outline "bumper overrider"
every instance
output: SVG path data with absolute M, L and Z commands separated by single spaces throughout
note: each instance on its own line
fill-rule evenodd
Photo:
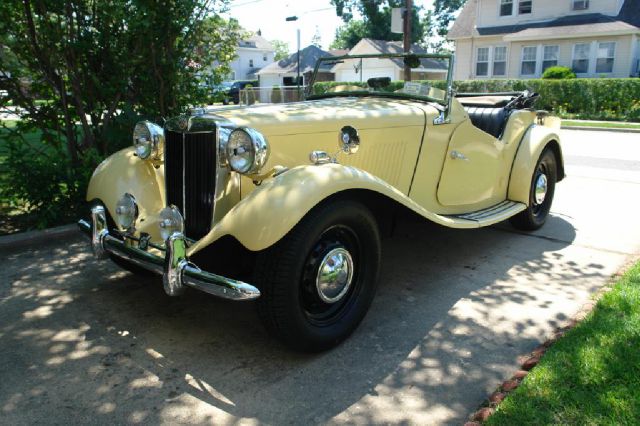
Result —
M 169 236 L 166 242 L 165 256 L 161 257 L 132 244 L 133 240 L 127 241 L 110 234 L 108 230 L 105 210 L 103 206 L 98 205 L 91 208 L 91 223 L 82 219 L 78 223 L 80 230 L 90 238 L 94 255 L 98 258 L 105 258 L 111 254 L 138 266 L 163 276 L 163 285 L 166 293 L 170 296 L 176 296 L 182 294 L 186 286 L 191 287 L 222 298 L 234 300 L 252 300 L 260 297 L 260 291 L 252 285 L 204 271 L 189 261 L 186 255 L 186 239 L 182 233 L 176 232 Z

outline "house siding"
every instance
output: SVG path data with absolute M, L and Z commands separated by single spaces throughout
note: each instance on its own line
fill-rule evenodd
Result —
M 586 74 L 580 74 L 579 77 L 610 77 L 621 78 L 628 77 L 633 74 L 639 56 L 637 38 L 634 34 L 626 36 L 613 36 L 591 37 L 555 40 L 542 40 L 510 42 L 504 42 L 502 37 L 486 37 L 474 39 L 461 39 L 456 42 L 456 64 L 454 74 L 454 79 L 507 78 L 517 79 L 524 78 L 540 78 L 542 73 L 542 52 L 543 46 L 552 45 L 559 47 L 558 60 L 558 66 L 572 67 L 573 53 L 573 46 L 578 43 L 609 42 L 616 42 L 613 69 L 612 73 L 602 74 L 595 72 L 595 58 L 592 54 L 590 62 L 590 72 Z M 498 76 L 476 76 L 475 71 L 477 48 L 482 47 L 493 47 L 495 46 L 506 46 L 508 58 L 506 76 Z M 524 46 L 537 46 L 536 71 L 534 75 L 521 75 L 521 61 Z M 597 45 L 591 45 L 591 51 L 593 52 Z
M 518 0 L 513 0 L 514 15 L 508 16 L 500 16 L 499 11 L 500 0 L 481 0 L 477 13 L 477 28 L 517 24 L 529 21 L 539 21 L 555 19 L 560 16 L 567 16 L 584 14 L 599 13 L 612 16 L 617 15 L 623 2 L 619 0 L 589 0 L 589 9 L 581 11 L 572 11 L 572 0 L 532 0 L 532 12 L 529 14 L 518 15 L 517 10 Z

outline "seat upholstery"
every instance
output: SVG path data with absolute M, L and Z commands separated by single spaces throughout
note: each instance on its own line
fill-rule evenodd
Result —
M 468 114 L 473 125 L 487 133 L 490 134 L 499 139 L 502 135 L 510 111 L 505 108 L 479 107 L 463 107 Z

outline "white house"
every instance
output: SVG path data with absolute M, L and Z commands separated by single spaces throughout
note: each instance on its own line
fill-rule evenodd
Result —
M 257 79 L 256 73 L 261 69 L 274 61 L 275 51 L 271 43 L 261 36 L 261 32 L 259 30 L 256 34 L 244 40 L 241 40 L 237 48 L 237 58 L 232 61 L 230 65 L 232 71 L 227 79 L 232 80 L 250 80 Z
M 490 78 L 539 78 L 547 67 L 558 65 L 572 68 L 578 77 L 623 77 L 636 76 L 640 70 L 640 0 L 468 0 L 448 34 L 448 38 L 455 43 L 456 59 L 454 78 L 460 80 Z
M 351 60 L 335 65 L 332 70 L 335 74 L 335 81 L 353 82 L 358 81 L 366 81 L 373 77 L 388 77 L 392 80 L 404 80 L 404 65 L 402 59 L 363 59 L 361 64 L 354 66 Z M 403 42 L 376 40 L 363 38 L 349 51 L 349 55 L 366 54 L 378 54 L 403 53 Z M 442 79 L 447 77 L 447 66 L 446 62 L 429 59 L 422 59 L 420 67 L 412 69 L 412 79 Z M 415 44 L 411 46 L 411 53 L 426 53 L 426 50 Z

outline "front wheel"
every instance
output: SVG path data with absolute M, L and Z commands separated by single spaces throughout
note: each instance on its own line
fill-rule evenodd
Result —
M 554 153 L 552 149 L 546 148 L 541 155 L 536 166 L 532 179 L 530 190 L 530 196 L 529 205 L 527 209 L 512 217 L 510 221 L 515 228 L 528 231 L 539 229 L 545 223 L 549 213 L 553 199 L 557 177 L 557 161 Z
M 380 263 L 381 247 L 378 226 L 371 212 L 362 204 L 352 201 L 337 201 L 315 208 L 278 243 L 259 254 L 256 267 L 256 281 L 263 293 L 258 302 L 258 312 L 267 329 L 290 348 L 305 351 L 319 351 L 328 349 L 336 345 L 352 333 L 366 314 L 375 294 Z

